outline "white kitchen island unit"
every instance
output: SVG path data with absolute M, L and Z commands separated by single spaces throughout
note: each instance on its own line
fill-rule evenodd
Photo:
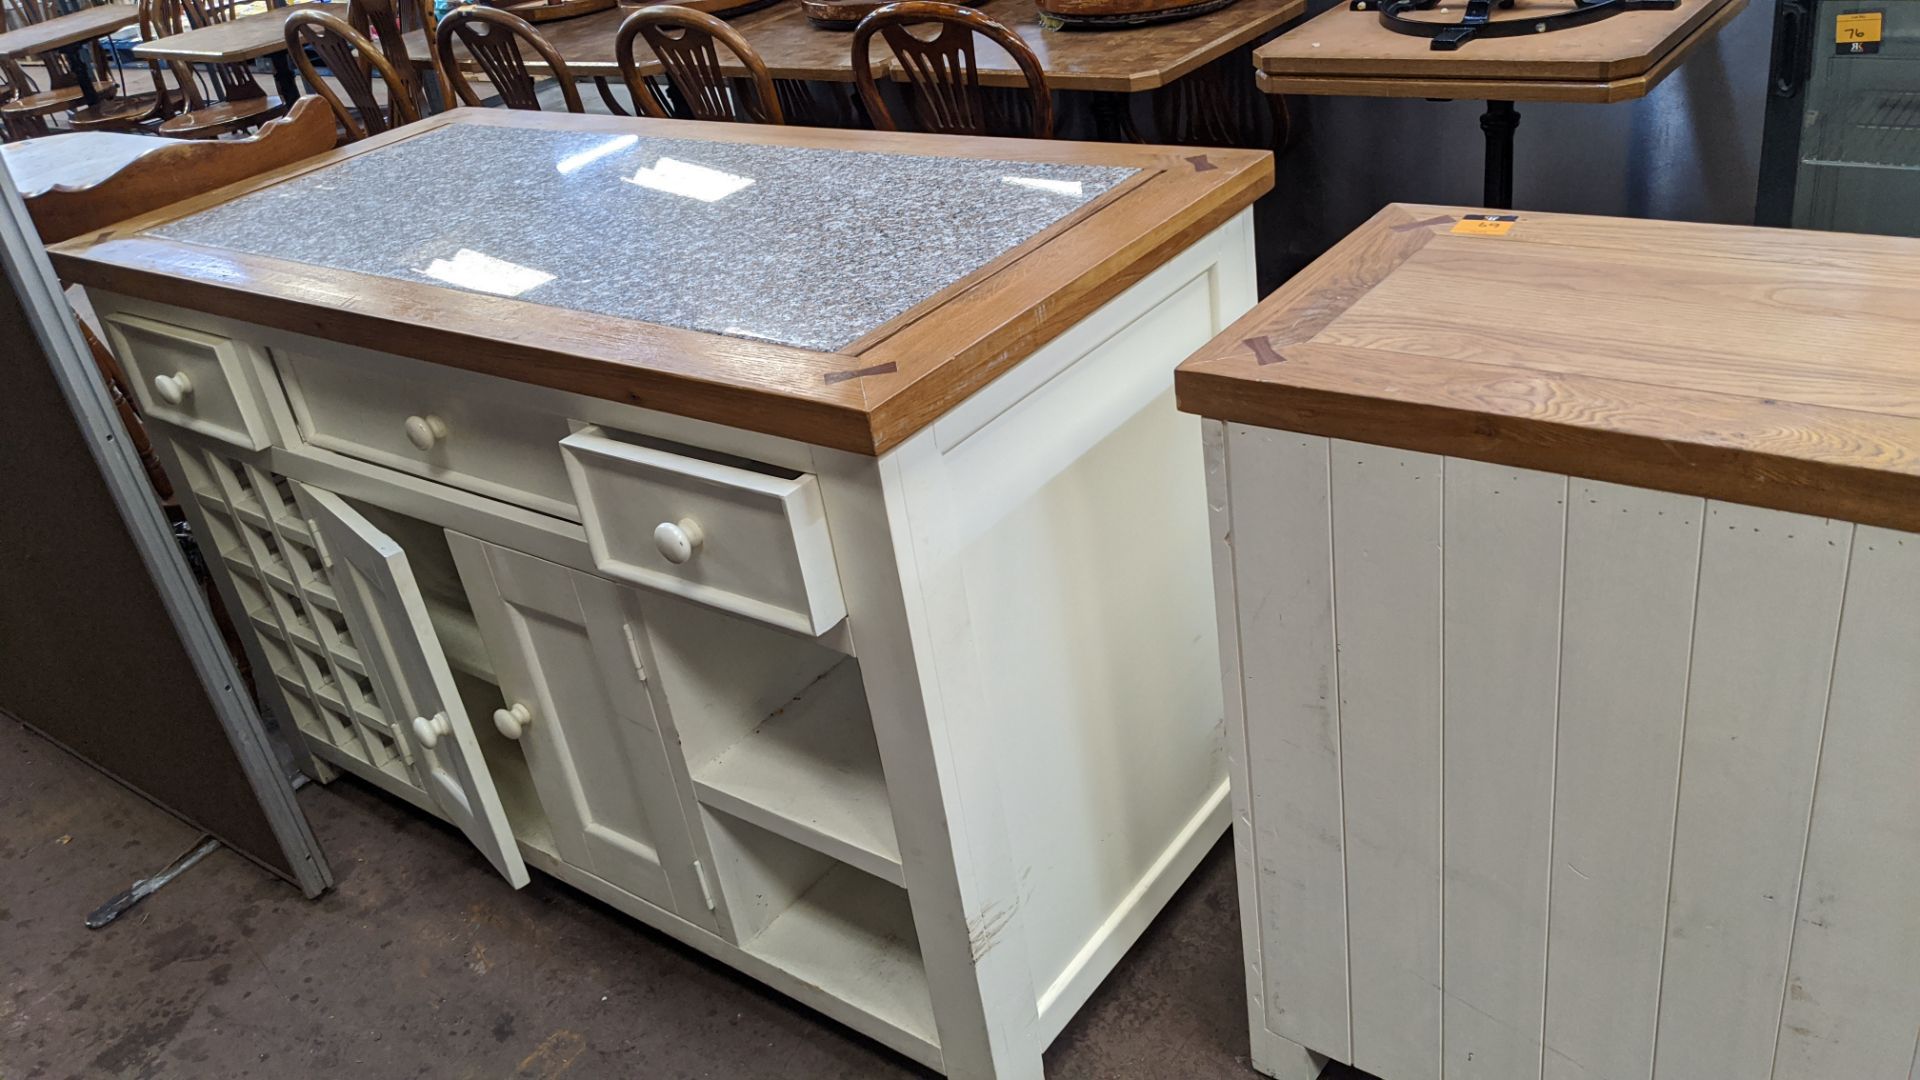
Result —
M 1041 1054 L 1227 825 L 1227 796 L 1208 571 L 1197 423 L 1172 407 L 1173 367 L 1253 303 L 1250 202 L 1272 184 L 1269 155 L 458 110 L 53 249 L 62 276 L 85 285 L 131 380 L 248 651 L 257 684 L 324 779 L 343 769 L 457 825 L 512 886 L 542 869 L 928 1065 L 958 1077 L 1039 1077 Z
M 1388 207 L 1180 368 L 1180 406 L 1208 418 L 1206 435 L 1254 1062 L 1272 1076 L 1305 1080 L 1330 1056 L 1387 1080 L 1834 1080 L 1911 1080 L 1920 1010 L 1920 241 L 1526 213 L 1491 226 L 1454 207 Z

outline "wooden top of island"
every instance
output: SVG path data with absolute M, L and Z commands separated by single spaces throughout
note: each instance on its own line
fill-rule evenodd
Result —
M 1252 202 L 1273 185 L 1270 153 L 703 123 L 461 108 L 52 247 L 55 269 L 69 282 L 324 339 L 859 453 L 878 454 L 898 444 Z
M 1914 531 L 1920 518 L 1920 239 L 1521 212 L 1493 225 L 1466 220 L 1485 211 L 1397 205 L 1386 208 L 1183 364 L 1175 379 L 1181 409 L 1225 421 L 1522 467 Z

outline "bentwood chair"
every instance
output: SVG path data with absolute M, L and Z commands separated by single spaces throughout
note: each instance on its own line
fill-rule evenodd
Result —
M 1051 138 L 1053 129 L 1052 103 L 1046 77 L 1035 54 L 1013 31 L 973 9 L 927 0 L 909 0 L 878 7 L 859 21 L 852 38 L 852 64 L 857 87 L 876 129 L 898 130 L 873 75 L 870 58 L 871 38 L 879 33 L 909 79 L 914 110 L 922 129 L 931 133 L 985 135 L 994 127 L 1012 131 L 1023 125 L 1034 138 Z M 1011 56 L 1024 76 L 1025 117 L 1000 115 L 1009 99 L 1003 94 L 988 94 L 981 85 L 976 60 L 976 38 L 985 37 Z M 938 30 L 930 39 L 918 36 L 911 28 L 932 25 Z
M 568 113 L 583 113 L 584 107 L 570 71 L 552 44 L 524 19 L 500 9 L 463 5 L 440 21 L 435 37 L 435 58 L 462 104 L 478 107 L 484 103 L 466 75 L 454 47 L 457 42 L 490 82 L 507 109 L 540 111 L 536 78 L 528 71 L 522 45 L 530 47 L 558 81 Z
M 714 16 L 677 5 L 654 5 L 636 10 L 621 23 L 616 39 L 616 55 L 632 100 L 649 116 L 667 119 L 670 115 L 638 68 L 634 40 L 641 37 L 662 65 L 676 97 L 689 117 L 697 120 L 773 124 L 785 122 L 773 80 L 763 60 L 739 32 Z M 747 72 L 747 78 L 729 78 L 722 72 L 719 46 L 724 46 Z
M 344 133 L 343 142 L 353 142 L 420 119 L 413 81 L 404 78 L 375 44 L 339 17 L 326 12 L 308 9 L 294 12 L 285 22 L 284 30 L 288 51 L 311 89 L 329 104 Z M 317 71 L 308 50 L 318 56 L 346 94 L 346 101 Z M 388 104 L 382 107 L 375 82 L 384 84 Z
M 175 116 L 184 105 L 184 97 L 167 85 L 164 66 L 159 60 L 149 59 L 145 61 L 153 91 L 134 94 L 123 93 L 103 99 L 93 106 L 79 105 L 68 116 L 68 126 L 75 131 L 99 130 L 127 132 L 144 130 Z M 140 7 L 144 24 L 148 0 L 141 0 Z
M 381 52 L 411 89 L 411 95 L 417 114 L 424 116 L 430 111 L 425 82 L 409 57 L 404 36 L 413 30 L 422 30 L 429 45 L 434 41 L 437 24 L 432 13 L 431 0 L 349 0 L 348 22 L 352 28 L 375 41 Z M 436 61 L 433 67 L 439 91 L 439 100 L 444 104 L 452 102 L 452 91 Z
M 183 110 L 162 122 L 156 130 L 159 135 L 192 139 L 210 139 L 232 133 L 249 130 L 285 114 L 292 104 L 264 93 L 248 66 L 242 63 L 211 63 L 197 66 L 180 61 L 168 61 L 182 97 Z M 143 39 L 148 41 L 232 20 L 232 0 L 144 0 L 141 21 Z M 202 90 L 201 78 L 212 93 Z

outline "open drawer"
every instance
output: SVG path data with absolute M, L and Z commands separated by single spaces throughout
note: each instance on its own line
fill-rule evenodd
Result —
M 845 608 L 817 481 L 813 476 L 751 462 L 697 458 L 613 436 L 590 426 L 561 441 L 561 449 L 596 567 L 601 573 L 790 630 L 818 636 L 844 619 Z

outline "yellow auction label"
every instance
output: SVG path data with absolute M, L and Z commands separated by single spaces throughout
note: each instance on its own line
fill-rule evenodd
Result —
M 1836 53 L 1843 55 L 1877 53 L 1883 37 L 1883 11 L 1863 11 L 1838 14 L 1836 18 L 1835 29 Z
M 1452 234 L 1482 236 L 1503 236 L 1511 231 L 1518 219 L 1516 215 L 1465 215 L 1449 229 Z

